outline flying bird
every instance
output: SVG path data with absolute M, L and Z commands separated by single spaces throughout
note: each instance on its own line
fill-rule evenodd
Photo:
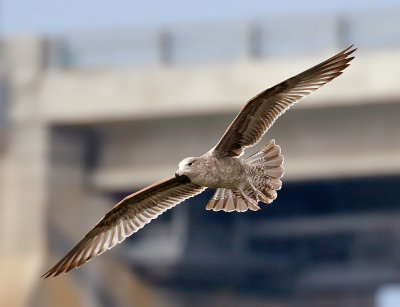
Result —
M 217 189 L 205 208 L 209 210 L 229 212 L 233 211 L 260 210 L 259 202 L 270 204 L 277 196 L 277 191 L 281 188 L 284 169 L 282 168 L 283 160 L 280 147 L 271 139 L 262 150 L 245 159 L 240 158 L 246 148 L 255 145 L 273 124 L 277 118 L 298 101 L 340 75 L 354 57 L 350 56 L 356 49 L 352 45 L 329 59 L 256 95 L 248 101 L 227 129 L 225 133 L 215 147 L 199 157 L 190 157 L 181 161 L 175 175 L 158 182 L 126 197 L 117 204 L 93 227 L 77 245 L 46 273 L 42 277 L 56 276 L 63 272 L 67 272 L 101 254 L 137 231 L 164 212 L 187 199 L 200 193 L 209 187 Z

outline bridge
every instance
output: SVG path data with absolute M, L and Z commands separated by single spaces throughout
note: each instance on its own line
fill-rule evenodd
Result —
M 345 286 L 370 291 L 381 283 L 397 281 L 399 255 L 397 249 L 400 220 L 398 200 L 400 164 L 400 87 L 400 41 L 396 11 L 379 15 L 375 12 L 370 15 L 323 17 L 313 23 L 307 22 L 308 16 L 301 16 L 287 22 L 281 18 L 239 23 L 178 25 L 157 29 L 70 33 L 54 37 L 9 37 L 2 42 L 0 124 L 0 214 L 4 272 L 9 281 L 8 287 L 18 287 L 22 275 L 26 284 L 19 299 L 26 299 L 32 284 L 41 271 L 69 248 L 122 196 L 173 173 L 180 158 L 201 154 L 213 146 L 247 99 L 266 88 L 304 70 L 353 43 L 358 47 L 356 58 L 342 76 L 303 101 L 279 119 L 260 144 L 274 137 L 283 150 L 286 171 L 283 190 L 273 206 L 264 208 L 260 214 L 225 215 L 202 212 L 210 193 L 191 200 L 189 206 L 182 206 L 149 225 L 133 239 L 61 282 L 68 284 L 74 277 L 89 280 L 89 298 L 100 286 L 97 281 L 104 273 L 99 266 L 125 271 L 133 265 L 143 278 L 158 285 L 172 281 L 176 284 L 188 283 L 193 273 L 198 276 L 197 284 L 207 287 L 224 284 L 239 288 L 243 280 L 259 280 L 250 285 L 264 289 L 280 276 L 296 276 L 276 283 L 275 291 L 308 291 L 315 288 L 340 290 Z M 364 256 L 374 249 L 386 250 L 384 256 Z M 43 251 L 54 253 L 50 259 L 44 258 Z M 245 269 L 235 272 L 238 263 Z M 323 259 L 314 267 L 313 259 Z M 366 23 L 375 18 L 379 23 Z

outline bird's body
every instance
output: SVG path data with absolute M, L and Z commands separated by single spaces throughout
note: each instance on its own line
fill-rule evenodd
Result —
M 257 153 L 245 159 L 240 158 L 246 148 L 257 143 L 278 117 L 299 100 L 340 75 L 354 57 L 349 57 L 355 50 L 350 47 L 321 63 L 260 93 L 249 100 L 233 121 L 215 147 L 202 156 L 187 158 L 181 161 L 175 176 L 165 179 L 128 196 L 115 205 L 86 235 L 77 245 L 43 276 L 56 276 L 82 264 L 116 245 L 167 210 L 187 199 L 200 193 L 209 187 L 217 189 L 205 209 L 217 211 L 222 210 L 228 212 L 234 211 L 259 210 L 259 202 L 270 204 L 277 196 L 277 192 L 281 187 L 282 183 L 280 179 L 283 174 L 281 148 L 272 139 Z
M 214 149 L 199 157 L 190 157 L 181 161 L 176 176 L 187 176 L 192 183 L 201 186 L 205 186 L 211 188 L 217 188 L 216 192 L 208 204 L 206 209 L 243 212 L 248 209 L 253 210 L 259 210 L 258 201 L 270 203 L 276 198 L 276 190 L 280 189 L 281 185 L 280 179 L 284 172 L 282 165 L 283 161 L 283 157 L 280 153 L 280 148 L 272 139 L 261 151 L 247 159 L 242 159 L 239 157 L 220 157 L 215 153 Z
M 193 164 L 191 166 L 192 169 L 188 172 L 180 171 L 184 170 L 185 162 L 180 166 L 180 170 L 177 171 L 177 175 L 187 175 L 190 173 L 189 177 L 192 183 L 213 188 L 223 188 L 234 189 L 236 188 L 247 179 L 247 172 L 249 168 L 242 159 L 234 157 L 216 158 L 209 152 L 197 158 L 190 158 Z

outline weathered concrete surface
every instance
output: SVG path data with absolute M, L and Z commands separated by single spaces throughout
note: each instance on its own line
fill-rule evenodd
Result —
M 7 132 L 7 145 L 2 157 L 0 207 L 0 240 L 1 244 L 0 255 L 0 270 L 2 274 L 0 281 L 0 306 L 20 306 L 25 305 L 38 277 L 45 246 L 44 237 L 44 212 L 46 201 L 46 168 L 47 132 L 39 111 L 37 96 L 38 90 L 37 83 L 40 73 L 40 66 L 42 53 L 41 41 L 33 38 L 22 38 L 18 40 L 7 42 L 5 50 L 5 59 L 7 75 L 12 93 L 12 99 L 9 103 L 9 122 Z
M 262 60 L 245 60 L 228 63 L 219 63 L 185 66 L 165 66 L 153 67 L 136 71 L 122 70 L 93 70 L 89 71 L 75 70 L 59 72 L 55 71 L 43 77 L 41 81 L 42 87 L 39 92 L 41 111 L 48 122 L 59 122 L 68 123 L 79 122 L 83 123 L 107 120 L 154 118 L 169 116 L 234 111 L 239 110 L 247 99 L 261 91 L 316 64 L 339 51 L 333 49 L 330 53 L 310 55 L 301 57 L 277 58 Z M 356 58 L 342 76 L 330 83 L 296 107 L 300 108 L 362 104 L 381 102 L 395 102 L 400 95 L 400 88 L 397 82 L 400 77 L 400 53 L 397 49 L 381 51 L 370 51 L 358 50 L 355 54 Z
M 247 150 L 252 153 L 273 137 L 282 148 L 282 152 L 285 157 L 284 166 L 286 170 L 283 181 L 366 176 L 400 174 L 400 122 L 398 118 L 400 104 L 385 104 L 377 103 L 359 106 L 298 109 L 287 113 L 279 119 L 256 148 Z M 130 123 L 109 123 L 98 126 L 102 141 L 97 168 L 94 170 L 92 179 L 96 186 L 109 190 L 121 190 L 144 185 L 173 174 L 180 160 L 185 157 L 200 155 L 215 145 L 234 116 L 233 114 L 193 117 L 179 117 L 172 119 L 139 121 Z

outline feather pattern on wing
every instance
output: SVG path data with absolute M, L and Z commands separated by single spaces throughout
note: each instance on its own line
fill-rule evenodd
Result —
M 162 213 L 180 203 L 186 199 L 200 193 L 207 188 L 191 183 L 187 176 L 178 176 L 165 179 L 142 190 L 128 196 L 114 206 L 74 248 L 46 273 L 41 276 L 45 278 L 52 276 L 56 276 L 61 273 L 70 271 L 72 268 L 77 267 L 106 251 L 122 241 L 127 237 L 136 232 L 153 219 L 157 218 Z
M 357 49 L 351 49 L 353 45 L 329 59 L 301 73 L 278 84 L 260 93 L 248 101 L 244 107 L 230 125 L 221 139 L 211 152 L 215 157 L 220 158 L 232 156 L 240 156 L 246 147 L 252 146 L 258 142 L 266 131 L 271 127 L 275 120 L 299 100 L 340 75 L 345 68 L 349 66 L 349 62 L 355 57 L 348 57 Z

